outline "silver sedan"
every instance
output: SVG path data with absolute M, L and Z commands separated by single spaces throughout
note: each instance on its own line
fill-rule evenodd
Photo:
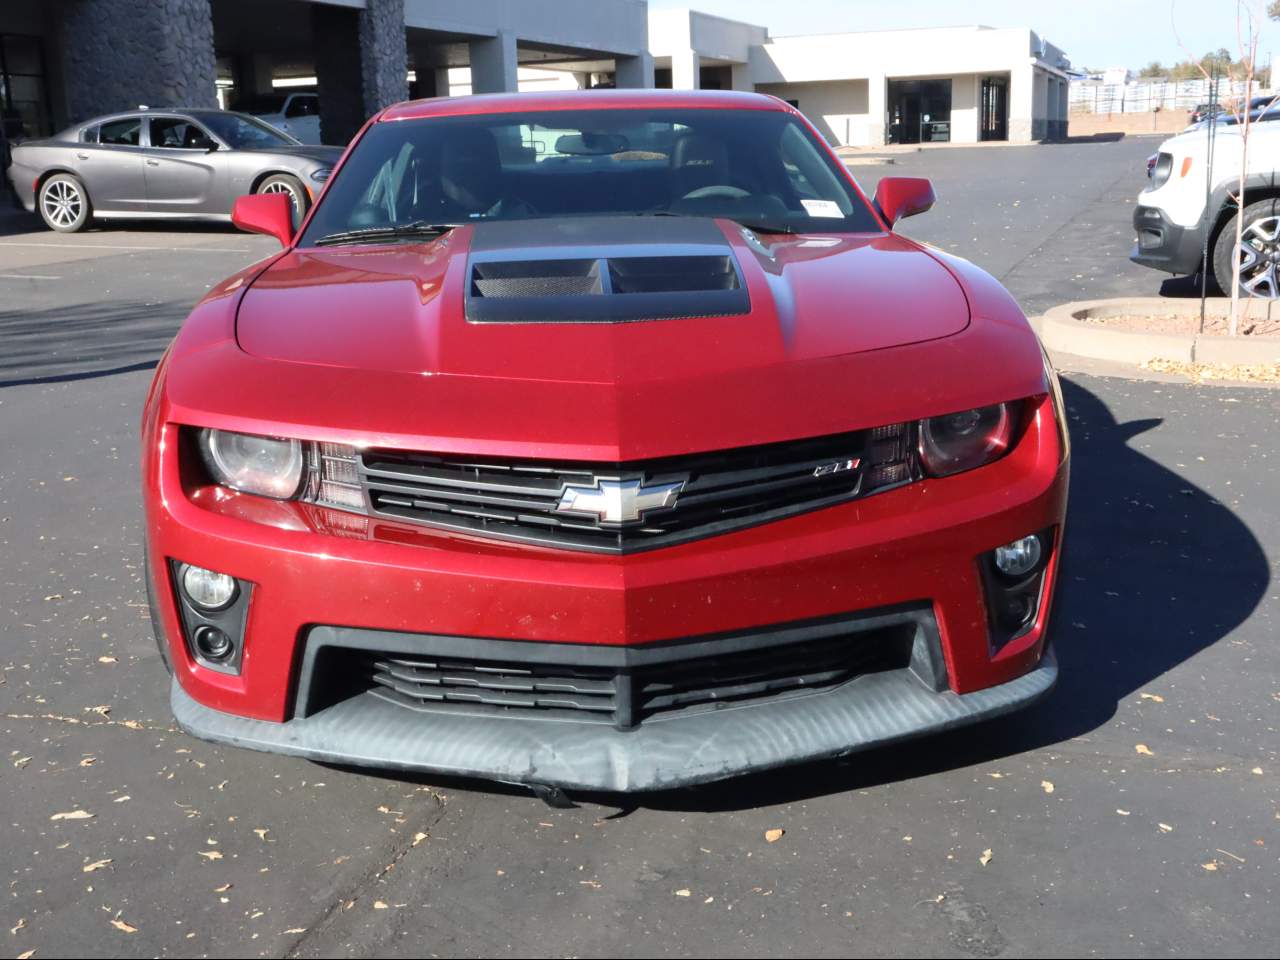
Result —
M 38 212 L 51 229 L 66 233 L 83 229 L 95 218 L 229 220 L 234 199 L 242 194 L 280 192 L 290 196 L 299 219 L 323 185 L 342 152 L 340 147 L 306 146 L 250 115 L 218 110 L 169 110 L 153 109 L 99 117 L 67 129 L 50 138 L 25 142 L 13 148 L 9 177 L 26 210 Z

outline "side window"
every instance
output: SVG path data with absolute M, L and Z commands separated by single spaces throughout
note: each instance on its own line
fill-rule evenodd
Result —
M 99 142 L 103 144 L 116 145 L 136 146 L 140 143 L 141 118 L 127 118 L 120 120 L 112 121 L 101 125 Z
M 288 105 L 285 115 L 289 118 L 296 118 L 316 115 L 318 111 L 318 98 L 309 96 L 295 96 Z
M 150 142 L 152 147 L 179 149 L 206 150 L 211 146 L 212 142 L 206 132 L 194 123 L 182 118 L 154 117 L 149 119 L 150 129 Z
M 99 127 L 95 125 L 87 128 L 81 131 L 81 142 L 94 144 L 99 142 Z

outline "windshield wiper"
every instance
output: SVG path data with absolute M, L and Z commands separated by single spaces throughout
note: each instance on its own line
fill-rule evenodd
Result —
M 399 224 L 394 224 L 337 232 L 323 236 L 315 241 L 316 246 L 376 241 L 438 236 L 449 232 L 460 225 L 453 223 L 435 223 L 422 220 Z
M 753 232 L 753 233 L 796 234 L 796 230 L 783 224 L 767 224 L 753 223 L 735 219 L 734 222 L 740 226 Z

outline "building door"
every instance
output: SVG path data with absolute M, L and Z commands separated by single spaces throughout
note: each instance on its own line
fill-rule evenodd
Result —
M 42 44 L 40 37 L 15 34 L 0 34 L 0 119 L 10 140 L 47 136 L 53 133 Z
M 1009 80 L 1005 77 L 983 77 L 981 91 L 980 141 L 1003 141 L 1008 139 L 1008 102 Z
M 945 142 L 950 140 L 952 80 L 889 80 L 887 91 L 888 122 L 887 131 L 889 143 Z

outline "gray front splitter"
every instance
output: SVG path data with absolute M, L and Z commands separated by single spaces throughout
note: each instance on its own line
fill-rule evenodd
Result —
M 174 679 L 171 690 L 172 711 L 181 728 L 202 739 L 322 761 L 557 786 L 568 789 L 626 792 L 674 788 L 799 762 L 840 756 L 875 746 L 954 728 L 1030 705 L 1049 691 L 1057 677 L 1057 663 L 1050 650 L 1034 670 L 1007 683 L 968 694 L 930 692 L 906 671 L 862 676 L 829 691 L 770 702 L 647 721 L 626 732 L 607 724 L 410 710 L 367 692 L 310 716 L 277 723 L 240 717 L 208 708 L 192 699 Z

